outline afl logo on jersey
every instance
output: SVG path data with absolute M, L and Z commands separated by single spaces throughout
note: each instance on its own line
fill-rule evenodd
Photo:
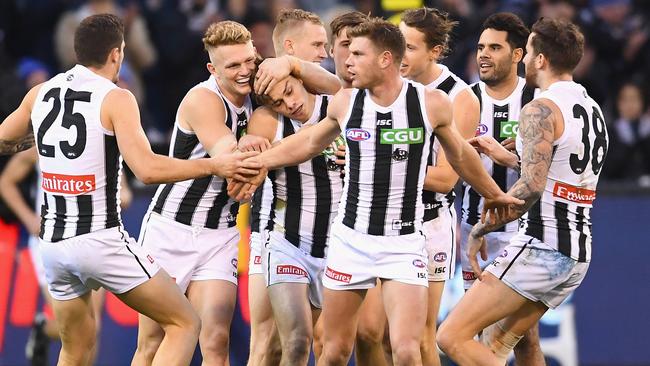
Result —
M 369 139 L 370 137 L 370 132 L 367 131 L 363 129 L 354 128 L 350 129 L 346 129 L 346 138 L 352 141 L 364 141 Z
M 74 74 L 69 74 L 66 76 L 66 80 L 68 81 L 72 81 L 74 78 Z
M 476 136 L 481 136 L 487 133 L 488 132 L 488 128 L 487 125 L 483 124 L 479 124 L 477 127 L 476 132 Z

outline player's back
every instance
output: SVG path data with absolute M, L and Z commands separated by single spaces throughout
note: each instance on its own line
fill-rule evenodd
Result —
M 41 235 L 42 240 L 53 242 L 99 230 L 121 225 L 119 210 L 119 180 L 121 165 L 121 158 L 114 133 L 105 129 L 100 122 L 101 107 L 106 94 L 118 86 L 81 65 L 77 65 L 67 72 L 59 74 L 42 85 L 35 101 L 31 116 L 39 157 L 39 166 L 42 173 L 42 186 L 44 193 L 42 210 Z
M 608 136 L 601 108 L 587 93 L 582 85 L 569 81 L 555 82 L 545 91 L 540 94 L 537 99 L 545 98 L 554 102 L 561 111 L 564 122 L 564 132 L 553 144 L 553 153 L 545 189 L 539 202 L 533 206 L 522 220 L 522 231 L 527 235 L 534 237 L 557 249 L 562 253 L 581 262 L 589 262 L 591 257 L 591 230 L 590 211 L 596 196 L 596 189 L 600 172 L 606 156 L 608 144 Z M 517 141 L 517 150 L 522 153 L 522 141 L 519 135 Z

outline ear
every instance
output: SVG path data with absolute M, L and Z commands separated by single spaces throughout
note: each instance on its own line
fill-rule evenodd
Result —
M 216 77 L 217 77 L 216 73 L 216 69 L 212 63 L 211 62 L 207 62 L 209 63 L 206 63 L 206 67 L 210 74 Z
M 378 60 L 380 68 L 384 69 L 391 66 L 393 63 L 393 56 L 391 52 L 387 50 L 385 50 L 379 55 Z
M 294 42 L 290 39 L 285 39 L 283 43 L 283 47 L 286 53 L 290 55 L 294 55 L 295 52 L 294 47 Z
M 549 66 L 548 60 L 545 56 L 544 54 L 539 53 L 535 58 L 535 65 L 537 69 L 541 69 L 545 68 Z
M 118 48 L 116 47 L 111 50 L 108 57 L 110 62 L 115 63 L 119 63 L 121 52 L 120 48 Z
M 333 50 L 333 46 L 334 45 L 330 46 L 329 51 L 329 56 L 332 58 L 334 58 Z
M 428 53 L 429 53 L 430 61 L 435 61 L 439 60 L 444 50 L 443 46 L 441 45 L 437 45 L 430 49 Z
M 524 55 L 524 50 L 521 48 L 514 48 L 512 55 L 513 53 L 512 59 L 513 63 L 517 64 L 518 63 L 523 59 Z

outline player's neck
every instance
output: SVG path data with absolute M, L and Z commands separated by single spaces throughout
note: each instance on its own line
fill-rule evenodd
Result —
M 516 72 L 510 74 L 503 80 L 495 85 L 488 85 L 486 82 L 486 93 L 492 98 L 496 100 L 501 100 L 505 99 L 511 95 L 514 91 L 519 83 L 519 79 Z
M 386 77 L 382 79 L 379 83 L 369 88 L 369 94 L 374 103 L 380 106 L 385 107 L 390 106 L 398 97 L 401 91 L 403 82 L 398 73 L 385 74 Z
M 104 66 L 100 68 L 91 66 L 85 66 L 87 69 L 100 76 L 107 79 L 112 82 L 114 82 L 115 78 L 115 70 L 108 65 L 104 65 Z
M 238 93 L 233 92 L 219 83 L 217 79 L 217 84 L 219 88 L 219 89 L 226 99 L 228 100 L 237 107 L 242 107 L 244 104 L 246 96 Z
M 431 61 L 424 72 L 414 78 L 412 80 L 424 85 L 427 85 L 433 82 L 439 78 L 443 71 L 442 69 L 435 61 Z
M 540 74 L 538 77 L 538 85 L 542 91 L 546 90 L 553 84 L 557 82 L 566 81 L 573 81 L 573 77 L 570 73 L 554 74 L 548 73 L 546 74 Z

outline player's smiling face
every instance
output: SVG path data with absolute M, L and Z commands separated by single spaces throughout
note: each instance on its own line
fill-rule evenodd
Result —
M 251 78 L 255 69 L 255 49 L 250 41 L 244 44 L 226 45 L 220 46 L 210 51 L 210 58 L 212 62 L 212 69 L 208 66 L 209 70 L 217 79 L 219 85 L 225 92 L 237 95 L 244 96 L 248 94 L 252 91 L 250 83 Z

